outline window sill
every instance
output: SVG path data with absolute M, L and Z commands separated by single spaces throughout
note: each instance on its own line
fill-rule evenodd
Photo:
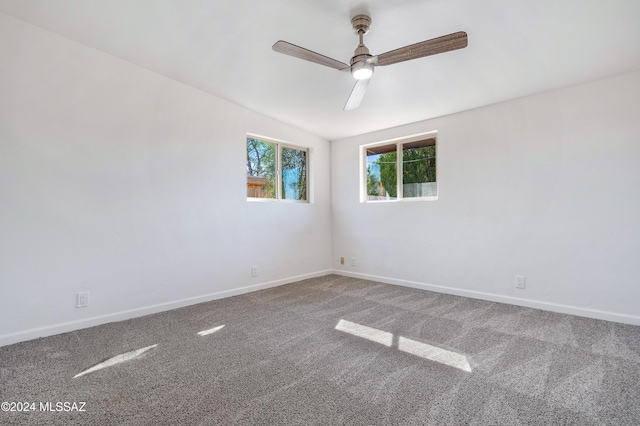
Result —
M 247 197 L 247 201 L 250 202 L 264 203 L 277 202 L 281 203 L 302 204 L 310 204 L 310 202 L 306 200 L 287 200 L 268 198 L 255 198 Z
M 437 201 L 439 197 L 435 196 L 436 197 L 414 197 L 392 200 L 365 200 L 360 202 L 367 204 L 376 203 L 397 203 L 408 202 L 410 203 L 415 202 L 419 202 L 423 201 L 426 202 L 433 201 Z

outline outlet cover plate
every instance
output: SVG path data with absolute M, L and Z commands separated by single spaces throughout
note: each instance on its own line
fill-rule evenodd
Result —
M 89 305 L 89 292 L 81 292 L 77 293 L 77 307 L 79 308 L 84 307 L 88 307 Z

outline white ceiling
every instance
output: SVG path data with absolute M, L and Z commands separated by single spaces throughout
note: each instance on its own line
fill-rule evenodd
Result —
M 333 140 L 436 117 L 502 101 L 640 69 L 640 0 L 239 0 L 0 0 L 0 11 L 263 114 Z M 467 31 L 470 45 L 464 49 L 384 67 L 378 67 L 361 106 L 352 112 L 342 109 L 355 81 L 349 74 L 274 52 L 270 46 L 281 39 L 348 63 L 358 42 L 349 22 L 353 15 L 365 12 L 372 16 L 372 26 L 364 41 L 373 55 L 457 31 Z

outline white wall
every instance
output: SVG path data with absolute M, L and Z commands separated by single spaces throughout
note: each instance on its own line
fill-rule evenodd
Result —
M 0 13 L 0 345 L 246 291 L 246 286 L 275 285 L 307 276 L 327 273 L 331 267 L 330 142 L 235 105 Z M 308 204 L 246 201 L 245 163 L 247 131 L 311 148 L 314 203 Z M 74 306 L 77 291 L 90 291 L 91 306 L 80 309 Z M 259 266 L 259 277 L 251 278 L 251 265 Z
M 332 142 L 333 265 L 340 273 L 452 293 L 625 322 L 640 324 L 640 72 L 638 72 L 375 133 Z M 360 204 L 358 154 L 360 145 L 433 130 L 438 130 L 438 172 L 439 200 L 429 202 Z M 526 290 L 514 289 L 515 275 L 526 275 Z M 339 256 L 356 257 L 356 267 L 339 265 Z

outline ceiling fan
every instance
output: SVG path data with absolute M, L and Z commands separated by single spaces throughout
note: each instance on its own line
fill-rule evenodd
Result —
M 350 62 L 350 66 L 344 63 L 290 43 L 280 40 L 271 47 L 274 51 L 340 70 L 341 71 L 351 71 L 352 75 L 357 81 L 345 105 L 343 110 L 351 110 L 358 107 L 365 93 L 376 66 L 385 66 L 409 60 L 446 52 L 463 48 L 467 46 L 467 34 L 462 31 L 417 43 L 400 48 L 375 56 L 371 55 L 368 48 L 364 45 L 363 37 L 369 30 L 371 23 L 371 18 L 367 15 L 360 14 L 353 17 L 351 21 L 354 32 L 359 36 L 359 43 Z

